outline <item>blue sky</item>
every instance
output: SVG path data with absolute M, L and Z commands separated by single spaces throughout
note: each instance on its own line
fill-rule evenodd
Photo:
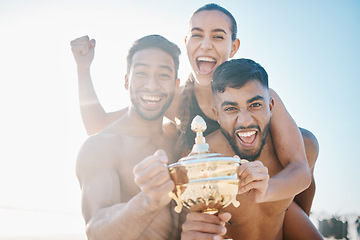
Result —
M 188 20 L 194 10 L 208 2 L 204 1 L 97 1 L 22 1 L 18 0 L 10 1 L 0 0 L 0 76 L 1 82 L 0 95 L 2 114 L 1 124 L 2 130 L 1 138 L 3 147 L 0 153 L 0 188 L 3 194 L 0 200 L 0 206 L 10 206 L 18 208 L 53 209 L 68 212 L 78 212 L 80 193 L 74 170 L 76 155 L 82 143 L 87 137 L 80 118 L 77 95 L 77 79 L 75 63 L 72 56 L 69 43 L 72 39 L 85 35 L 97 40 L 96 54 L 92 69 L 94 84 L 99 98 L 108 112 L 128 105 L 128 94 L 123 88 L 123 79 L 126 68 L 125 61 L 128 48 L 135 39 L 151 33 L 161 34 L 181 47 L 180 77 L 183 82 L 190 71 L 184 46 Z M 358 72 L 360 65 L 360 2 L 348 0 L 340 1 L 284 1 L 225 1 L 215 1 L 232 12 L 238 23 L 238 36 L 242 44 L 235 58 L 251 58 L 264 66 L 269 75 L 270 86 L 278 93 L 298 125 L 311 131 L 316 135 L 320 145 L 320 152 L 315 171 L 317 189 L 312 211 L 333 214 L 360 213 L 360 193 L 359 189 L 360 175 L 360 158 L 357 152 L 359 144 L 360 124 L 360 78 Z

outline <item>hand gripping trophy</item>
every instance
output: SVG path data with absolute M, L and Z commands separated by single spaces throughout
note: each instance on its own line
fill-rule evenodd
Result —
M 232 203 L 237 208 L 240 204 L 236 199 L 238 191 L 239 178 L 238 177 L 238 169 L 241 163 L 240 159 L 233 157 L 226 157 L 216 153 L 209 153 L 209 146 L 205 141 L 203 134 L 207 127 L 205 121 L 200 116 L 196 116 L 192 121 L 191 128 L 196 134 L 195 143 L 190 154 L 186 157 L 182 158 L 176 163 L 169 165 L 170 174 L 175 184 L 175 190 L 169 194 L 176 201 L 177 205 L 174 210 L 179 213 L 182 211 L 182 207 L 184 206 L 192 211 L 205 212 L 203 213 L 215 214 Z

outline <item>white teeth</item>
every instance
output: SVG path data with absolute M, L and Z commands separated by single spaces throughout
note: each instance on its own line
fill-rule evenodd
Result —
M 146 101 L 155 102 L 159 102 L 161 99 L 161 97 L 157 96 L 153 96 L 145 95 L 141 97 L 142 99 L 142 100 Z
M 250 131 L 248 132 L 240 132 L 236 134 L 240 137 L 249 137 L 255 134 L 257 132 L 255 131 Z
M 196 59 L 199 61 L 203 61 L 212 62 L 216 62 L 216 60 L 212 58 L 206 57 L 200 57 Z

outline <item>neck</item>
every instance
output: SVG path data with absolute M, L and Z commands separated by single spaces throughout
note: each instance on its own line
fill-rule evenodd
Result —
M 196 82 L 195 81 L 194 87 L 194 91 L 196 98 L 198 101 L 199 102 L 205 103 L 209 103 L 211 107 L 214 104 L 212 92 L 211 85 L 201 85 Z
M 213 95 L 212 94 L 211 86 L 210 84 L 205 86 L 203 85 L 197 84 L 195 81 L 194 89 L 194 93 L 199 106 L 203 113 L 208 117 L 213 120 L 215 120 L 218 118 L 217 117 L 213 111 L 212 109 L 214 105 Z
M 163 133 L 162 123 L 163 121 L 163 117 L 153 120 L 149 120 L 145 119 L 138 114 L 132 107 L 130 107 L 125 117 L 127 119 L 123 119 L 127 122 L 127 130 L 131 135 L 138 136 L 147 136 L 162 135 Z
M 210 84 L 208 85 L 201 85 L 196 82 L 195 81 L 194 88 L 194 92 L 197 102 L 198 100 L 199 105 L 201 108 L 202 109 L 205 107 L 210 107 L 210 110 L 214 104 L 214 101 Z

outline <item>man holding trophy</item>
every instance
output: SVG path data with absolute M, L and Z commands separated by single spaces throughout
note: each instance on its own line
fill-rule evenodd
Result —
M 87 139 L 80 150 L 77 161 L 76 171 L 82 192 L 82 211 L 85 222 L 88 239 L 99 239 L 103 240 L 118 239 L 161 239 L 165 240 L 178 239 L 177 220 L 174 212 L 169 206 L 171 199 L 167 194 L 175 188 L 168 172 L 167 164 L 176 162 L 171 153 L 176 140 L 164 131 L 162 126 L 164 112 L 169 107 L 179 82 L 177 77 L 180 49 L 174 44 L 159 35 L 150 35 L 135 41 L 128 54 L 128 65 L 125 86 L 130 93 L 131 103 L 126 114 L 98 134 Z M 87 71 L 86 61 L 81 60 L 88 49 L 88 36 L 73 41 L 72 48 L 75 58 L 78 62 L 78 72 Z
M 212 151 L 230 156 L 236 155 L 251 162 L 242 164 L 239 168 L 239 194 L 236 198 L 241 204 L 237 207 L 230 205 L 217 215 L 195 212 L 190 212 L 183 226 L 182 240 L 195 239 L 199 240 L 206 239 L 222 239 L 221 235 L 225 234 L 225 238 L 252 240 L 250 239 L 284 239 L 283 228 L 285 213 L 292 202 L 295 195 L 303 190 L 297 183 L 307 177 L 301 174 L 302 170 L 308 168 L 307 163 L 293 161 L 285 164 L 280 162 L 276 154 L 269 131 L 272 106 L 276 103 L 270 98 L 267 73 L 260 65 L 249 59 L 236 59 L 224 63 L 217 68 L 213 77 L 212 87 L 215 104 L 214 110 L 218 118 L 221 128 L 207 137 L 207 141 Z M 252 169 L 255 163 L 266 167 L 271 178 L 268 182 L 268 187 L 263 188 L 265 182 L 254 180 L 254 176 L 264 175 L 262 171 L 254 171 L 249 175 L 249 169 Z M 297 233 L 298 239 L 302 239 L 302 230 L 307 237 L 311 235 L 313 239 L 323 239 L 315 228 L 300 229 Z

